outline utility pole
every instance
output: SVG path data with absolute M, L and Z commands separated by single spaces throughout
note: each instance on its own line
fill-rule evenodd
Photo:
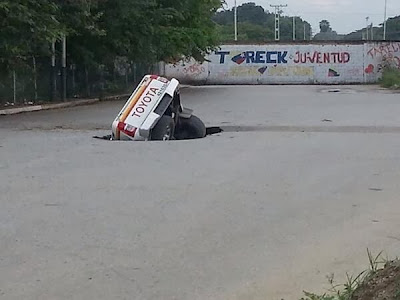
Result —
M 387 0 L 385 0 L 384 13 L 384 28 L 383 39 L 386 40 L 387 22 Z
M 234 35 L 235 41 L 238 41 L 238 26 L 237 22 L 238 24 L 237 11 L 237 0 L 235 0 L 234 7 L 234 33 L 235 31 Z
M 293 41 L 297 40 L 296 39 L 296 16 L 293 16 Z
M 366 39 L 368 42 L 369 38 L 369 33 L 368 29 L 369 25 L 369 17 L 366 17 Z
M 280 39 L 280 20 L 281 8 L 286 7 L 289 5 L 269 5 L 275 9 L 275 41 L 279 41 Z
M 67 95 L 67 71 L 66 67 L 67 59 L 67 55 L 66 50 L 67 52 L 66 39 L 66 35 L 64 34 L 62 38 L 62 100 L 65 101 L 66 101 Z
M 374 40 L 374 31 L 373 24 L 372 22 L 370 26 L 371 30 L 370 28 L 371 36 L 371 40 Z

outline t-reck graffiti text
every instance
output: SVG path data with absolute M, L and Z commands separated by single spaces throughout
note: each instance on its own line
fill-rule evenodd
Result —
M 243 63 L 250 64 L 250 63 L 263 64 L 267 63 L 276 64 L 284 64 L 288 63 L 287 59 L 288 51 L 246 51 L 232 57 L 232 61 L 239 65 Z M 224 64 L 226 60 L 226 56 L 232 55 L 230 51 L 216 51 L 215 54 L 220 56 L 220 64 Z

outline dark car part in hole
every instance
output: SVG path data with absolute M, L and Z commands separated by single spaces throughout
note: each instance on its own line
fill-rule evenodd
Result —
M 204 138 L 206 135 L 206 128 L 204 124 L 197 116 L 191 114 L 190 118 L 180 118 L 176 127 L 175 138 L 178 140 L 197 139 Z
M 175 123 L 172 117 L 167 115 L 163 115 L 152 130 L 150 140 L 159 141 L 166 141 L 174 139 Z
M 206 130 L 206 134 L 207 136 L 216 134 L 221 133 L 224 131 L 221 127 L 207 127 Z M 103 136 L 93 136 L 93 138 L 98 139 L 111 141 L 112 140 L 112 136 L 110 135 L 107 135 Z

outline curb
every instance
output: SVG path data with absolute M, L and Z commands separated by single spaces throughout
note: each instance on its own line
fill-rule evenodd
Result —
M 112 96 L 101 98 L 88 99 L 72 101 L 53 104 L 49 104 L 37 105 L 27 107 L 13 108 L 0 110 L 0 116 L 9 115 L 13 115 L 23 113 L 39 111 L 48 110 L 67 108 L 79 106 L 90 105 L 103 101 L 113 101 L 128 97 L 131 95 L 129 94 L 124 94 L 122 95 Z
M 99 98 L 79 100 L 72 101 L 52 104 L 35 105 L 27 107 L 12 108 L 0 110 L 0 116 L 20 114 L 23 113 L 40 111 L 67 108 L 79 106 L 90 105 L 100 102 L 105 101 L 116 101 L 124 98 L 128 98 L 131 94 L 121 94 L 123 95 L 110 96 Z M 186 89 L 192 86 L 189 85 L 181 85 L 181 89 Z

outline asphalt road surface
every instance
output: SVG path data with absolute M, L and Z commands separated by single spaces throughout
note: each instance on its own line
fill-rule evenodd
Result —
M 0 299 L 138 299 L 219 300 L 300 299 L 303 290 L 322 291 L 329 286 L 325 277 L 333 272 L 339 282 L 347 273 L 356 274 L 368 267 L 367 247 L 375 254 L 382 250 L 390 257 L 400 256 L 400 96 L 371 86 L 332 87 L 320 86 L 222 86 L 184 89 L 183 100 L 210 126 L 224 126 L 225 132 L 202 140 L 174 142 L 112 142 L 93 139 L 93 135 L 108 134 L 111 122 L 124 102 L 110 102 L 84 107 L 0 117 Z

